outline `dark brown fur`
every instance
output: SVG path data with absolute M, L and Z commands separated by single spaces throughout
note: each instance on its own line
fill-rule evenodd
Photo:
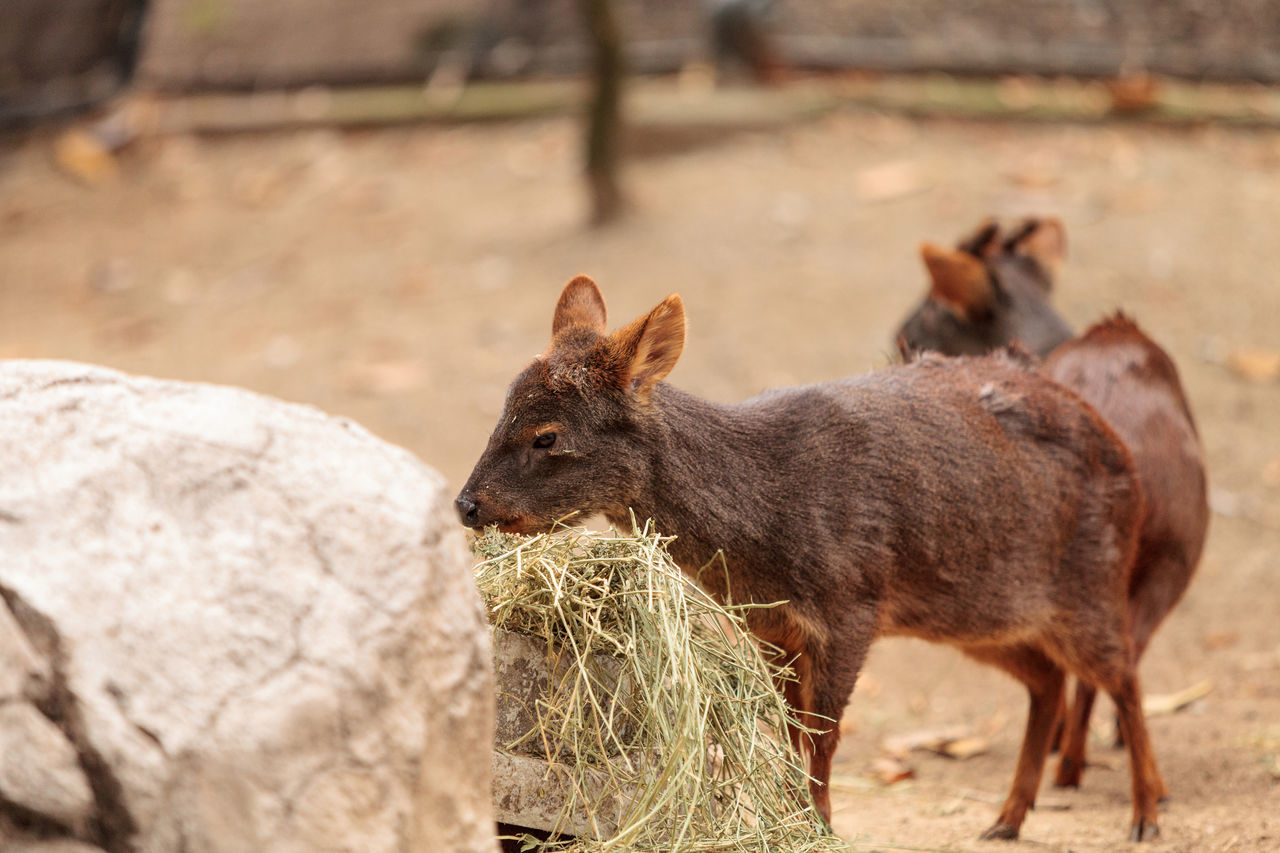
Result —
M 880 635 L 908 635 L 954 645 L 973 657 L 1004 669 L 1026 684 L 1032 703 L 1013 787 L 988 837 L 1013 838 L 1033 804 L 1067 671 L 1108 691 L 1122 712 L 1132 760 L 1134 838 L 1156 833 L 1156 796 L 1163 786 L 1150 751 L 1126 629 L 1126 593 L 1143 505 L 1128 451 L 1101 419 L 1073 394 L 1004 356 L 953 360 L 934 357 L 838 382 L 774 390 L 733 406 L 707 402 L 661 382 L 674 365 L 683 344 L 685 312 L 677 295 L 617 333 L 605 335 L 603 301 L 591 280 L 578 278 L 562 294 L 550 348 L 512 382 L 498 427 L 456 503 L 465 524 L 525 532 L 545 530 L 566 514 L 603 512 L 614 524 L 629 525 L 629 509 L 675 537 L 669 549 L 677 563 L 720 599 L 786 605 L 750 611 L 749 628 L 795 662 L 799 680 L 784 691 L 803 722 L 819 731 L 808 744 L 815 802 L 824 819 L 831 817 L 827 784 L 841 716 L 871 642 Z
M 1183 595 L 1197 567 L 1208 527 L 1207 478 L 1197 431 L 1173 361 L 1131 320 L 1118 313 L 1074 338 L 1066 338 L 1049 350 L 1043 371 L 1090 402 L 1126 443 L 1134 456 L 1147 507 L 1129 594 L 1135 655 L 1140 658 L 1157 627 Z M 935 294 L 939 286 L 935 273 L 925 303 L 936 303 L 929 318 L 919 309 L 899 330 L 900 349 L 906 357 L 921 350 L 953 355 L 980 352 L 1030 338 L 1051 342 L 1041 332 L 1059 326 L 1071 334 L 1048 300 L 1065 247 L 1065 236 L 1059 222 L 1029 217 L 1005 236 L 994 221 L 985 222 L 969 237 L 958 242 L 957 250 L 977 259 L 1016 288 L 1019 310 L 1013 312 L 999 302 L 993 309 L 998 316 L 976 323 L 940 303 Z M 1073 710 L 1066 717 L 1063 756 L 1054 781 L 1061 786 L 1078 786 L 1085 763 L 1085 741 L 1095 690 L 1086 683 L 1077 687 Z M 930 329 L 925 322 L 939 312 L 946 312 L 946 323 Z

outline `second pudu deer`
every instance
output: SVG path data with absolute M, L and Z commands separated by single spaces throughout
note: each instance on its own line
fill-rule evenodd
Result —
M 710 403 L 662 381 L 676 364 L 685 340 L 685 308 L 676 294 L 622 329 L 608 334 L 603 296 L 590 278 L 578 277 L 565 286 L 554 312 L 551 345 L 512 382 L 496 430 L 455 503 L 464 525 L 527 533 L 543 531 L 571 513 L 602 513 L 616 525 L 630 525 L 630 510 L 675 537 L 669 552 L 682 568 L 718 598 L 781 606 L 748 610 L 749 629 L 792 661 L 798 680 L 784 685 L 785 697 L 815 736 L 791 732 L 795 746 L 807 745 L 815 806 L 830 821 L 829 776 L 841 718 L 870 645 L 879 636 L 906 635 L 949 644 L 1020 679 L 1030 694 L 1029 716 L 1011 791 L 986 838 L 1015 838 L 1036 795 L 1067 672 L 1105 689 L 1117 704 L 1130 752 L 1133 805 L 1132 839 L 1143 840 L 1157 834 L 1157 798 L 1163 787 L 1150 747 L 1126 630 L 1126 593 L 1143 505 L 1129 452 L 1089 406 L 1011 357 L 930 358 L 836 382 L 770 391 L 736 405 Z
M 925 298 L 899 329 L 898 344 L 907 350 L 925 349 L 951 355 L 980 355 L 1015 341 L 1041 357 L 1074 335 L 1069 325 L 1049 305 L 1049 294 L 1065 250 L 1065 233 L 1058 219 L 1027 219 L 1010 235 L 1002 235 L 997 223 L 991 220 L 951 250 L 924 243 L 920 251 L 930 274 L 931 286 Z
M 1063 225 L 1053 218 L 1027 218 L 1006 234 L 991 220 L 951 250 L 926 244 L 920 249 L 932 283 L 924 301 L 899 329 L 899 345 L 905 359 L 922 350 L 954 355 L 978 352 L 1020 341 L 1045 356 L 1042 372 L 1081 395 L 1111 425 L 1133 454 L 1146 505 L 1128 594 L 1135 660 L 1143 654 L 1155 630 L 1184 593 L 1194 573 L 1204 545 L 1209 516 L 1204 458 L 1193 417 L 1172 359 L 1131 320 L 1119 314 L 1103 320 L 1076 338 L 1048 301 L 1066 250 Z M 1085 742 L 1095 689 L 1081 682 L 1066 722 L 1061 761 L 1054 781 L 1061 786 L 1078 786 L 1085 763 Z

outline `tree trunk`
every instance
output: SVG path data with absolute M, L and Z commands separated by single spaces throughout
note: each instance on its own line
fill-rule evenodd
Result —
M 603 224 L 617 217 L 624 205 L 618 174 L 621 84 L 624 71 L 620 34 L 611 0 L 578 0 L 592 45 L 592 61 L 593 91 L 588 110 L 585 143 L 585 170 L 592 207 L 592 224 Z

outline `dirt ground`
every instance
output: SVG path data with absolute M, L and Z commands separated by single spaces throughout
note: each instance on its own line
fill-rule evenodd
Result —
M 1157 757 L 1173 792 L 1154 851 L 1280 850 L 1280 380 L 1266 380 L 1266 354 L 1279 350 L 1280 133 L 1150 129 L 1134 124 L 1084 126 L 916 121 L 866 113 L 844 112 L 782 130 L 682 139 L 648 133 L 625 178 L 635 206 L 628 220 L 602 231 L 585 230 L 574 122 L 558 118 L 515 124 L 150 140 L 125 153 L 118 178 L 86 188 L 52 167 L 47 134 L 0 141 L 0 357 L 77 359 L 144 374 L 239 385 L 353 418 L 436 467 L 457 489 L 486 441 L 509 379 L 546 343 L 554 299 L 569 276 L 587 271 L 601 282 L 616 324 L 629 320 L 674 290 L 684 296 L 692 330 L 673 382 L 716 400 L 735 400 L 776 384 L 810 382 L 885 364 L 894 327 L 923 291 L 920 240 L 949 241 L 987 214 L 1056 213 L 1067 225 L 1071 247 L 1057 302 L 1076 325 L 1123 306 L 1169 349 L 1180 367 L 1208 449 L 1215 515 L 1198 579 L 1153 643 L 1142 669 L 1148 693 L 1169 693 L 1210 679 L 1212 692 L 1181 712 L 1151 718 Z M 1130 805 L 1126 757 L 1109 747 L 1109 707 L 1095 713 L 1094 766 L 1079 792 L 1046 788 L 1018 843 L 977 843 L 1011 780 L 1026 698 L 1011 680 L 942 648 L 896 639 L 876 646 L 849 709 L 836 767 L 836 831 L 870 849 L 1103 851 L 1125 847 Z M 917 751 L 909 758 L 916 778 L 885 787 L 868 773 L 887 736 L 950 723 L 967 725 L 991 742 L 987 753 L 962 761 Z M 1227 365 L 1231 354 L 1258 349 L 1253 381 Z

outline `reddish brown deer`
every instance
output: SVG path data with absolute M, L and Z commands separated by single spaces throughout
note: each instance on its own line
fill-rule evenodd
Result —
M 871 642 L 880 635 L 906 635 L 952 644 L 978 660 L 1003 668 L 1024 683 L 1031 697 L 1027 725 L 1010 794 L 986 838 L 1015 838 L 1036 795 L 1067 671 L 1108 691 L 1120 712 L 1130 752 L 1133 804 L 1132 839 L 1157 835 L 1156 799 L 1163 786 L 1150 746 L 1127 635 L 1125 601 L 1143 503 L 1128 451 L 1091 407 L 1008 355 L 958 359 L 932 357 L 841 381 L 772 391 L 733 406 L 707 402 L 663 382 L 682 352 L 686 329 L 683 303 L 675 294 L 623 329 L 607 334 L 604 300 L 592 280 L 579 276 L 565 287 L 554 313 L 551 344 L 512 383 L 498 424 L 456 504 L 464 525 L 525 533 L 543 531 L 571 513 L 602 513 L 617 526 L 629 524 L 629 509 L 675 537 L 669 551 L 680 566 L 719 599 L 784 605 L 750 610 L 749 629 L 793 661 L 798 679 L 783 691 L 802 722 L 818 731 L 808 743 L 812 793 L 820 815 L 830 820 L 829 775 L 842 715 Z
M 1172 359 L 1128 318 L 1119 313 L 1089 328 L 1084 334 L 1057 347 L 1047 358 L 1042 369 L 1055 380 L 1081 394 L 1129 446 L 1146 501 L 1129 591 L 1130 626 L 1135 665 L 1146 649 L 1155 630 L 1185 593 L 1200 559 L 1208 528 L 1207 478 L 1198 434 Z M 1065 729 L 1061 761 L 1054 781 L 1059 786 L 1078 787 L 1083 769 L 1088 722 L 1096 692 L 1090 684 L 1080 682 Z
M 1197 430 L 1172 359 L 1131 320 L 1118 314 L 1095 325 L 1078 337 L 1059 341 L 1045 329 L 1069 329 L 1048 301 L 1055 274 L 1062 262 L 1066 239 L 1058 220 L 1027 219 L 1004 238 L 995 222 L 987 222 L 953 251 L 926 245 L 921 250 L 932 281 L 925 303 L 900 329 L 900 347 L 907 358 L 912 351 L 930 350 L 952 355 L 977 352 L 1023 339 L 1048 350 L 1043 371 L 1090 402 L 1132 451 L 1147 504 L 1128 595 L 1135 660 L 1142 655 L 1157 627 L 1185 592 L 1200 558 L 1209 518 L 1205 467 Z M 1084 682 L 1078 685 L 1072 711 L 1067 717 L 1061 761 L 1054 781 L 1060 786 L 1078 786 L 1085 763 L 1085 740 L 1096 689 Z

